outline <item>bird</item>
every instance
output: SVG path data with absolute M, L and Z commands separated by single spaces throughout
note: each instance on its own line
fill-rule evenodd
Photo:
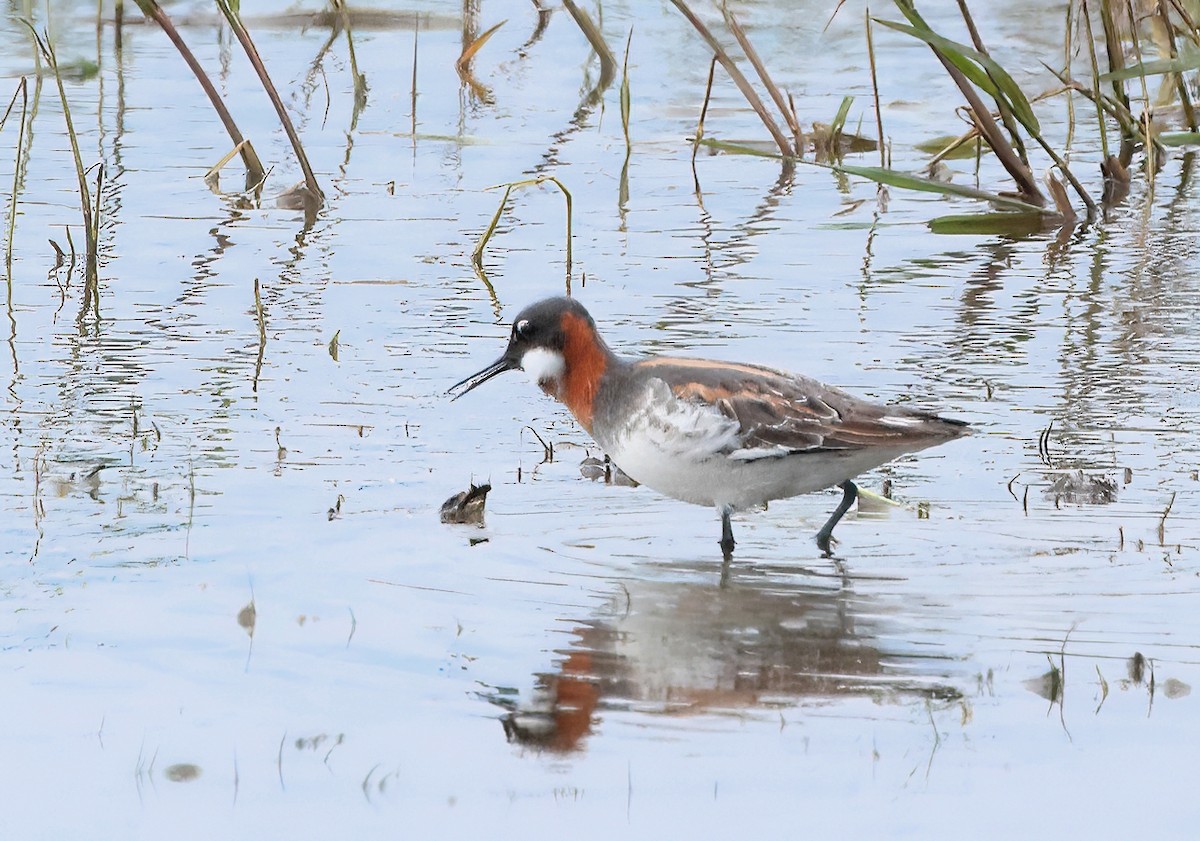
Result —
M 900 456 L 951 441 L 972 431 L 966 422 L 915 409 L 867 401 L 808 377 L 759 365 L 670 356 L 630 359 L 614 353 L 604 341 L 587 309 L 572 297 L 553 297 L 529 305 L 514 318 L 504 353 L 490 365 L 458 382 L 447 391 L 454 401 L 502 373 L 521 370 L 545 393 L 561 402 L 610 458 L 635 481 L 672 498 L 717 509 L 723 528 L 719 545 L 726 565 L 732 558 L 735 545 L 730 518 L 735 512 L 762 507 L 765 503 L 837 486 L 843 492 L 841 501 L 815 537 L 823 556 L 832 557 L 833 529 L 859 496 L 853 478 Z

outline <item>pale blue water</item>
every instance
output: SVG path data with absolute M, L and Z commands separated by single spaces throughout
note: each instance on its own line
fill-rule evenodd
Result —
M 1151 194 L 1138 174 L 1130 200 L 1103 222 L 1062 237 L 933 236 L 925 222 L 979 205 L 892 190 L 886 213 L 876 213 L 874 186 L 802 165 L 785 181 L 773 160 L 701 153 L 693 176 L 689 143 L 707 75 L 707 53 L 672 6 L 604 5 L 603 30 L 618 53 L 632 24 L 629 201 L 619 203 L 624 146 L 615 84 L 576 129 L 571 118 L 599 72 L 584 40 L 562 9 L 522 56 L 537 19 L 530 5 L 482 6 L 477 32 L 508 17 L 473 65 L 496 104 L 472 101 L 452 69 L 462 46 L 460 9 L 421 6 L 416 139 L 411 134 L 412 27 L 402 21 L 356 30 L 357 61 L 371 88 L 356 121 L 344 39 L 309 73 L 328 31 L 257 11 L 249 20 L 330 201 L 310 230 L 295 211 L 243 207 L 200 181 L 229 141 L 162 32 L 130 22 L 118 57 L 109 23 L 96 38 L 93 6 L 56 4 L 50 12 L 61 61 L 98 56 L 100 75 L 66 85 L 87 163 L 106 162 L 100 320 L 80 323 L 81 273 L 49 272 L 79 207 L 56 90 L 43 79 L 20 201 L 0 374 L 0 695 L 9 725 L 0 777 L 3 837 L 392 837 L 405 829 L 441 837 L 774 834 L 931 837 L 1184 835 L 1200 816 L 1190 785 L 1200 661 L 1197 615 L 1196 187 L 1193 156 L 1173 152 Z M 888 476 L 902 508 L 850 517 L 839 527 L 841 565 L 819 558 L 811 537 L 837 499 L 820 493 L 737 518 L 738 555 L 728 587 L 720 587 L 715 515 L 641 490 L 585 481 L 577 465 L 594 446 L 564 411 L 514 375 L 450 404 L 443 390 L 497 356 L 516 310 L 565 288 L 563 197 L 551 186 L 518 190 L 484 258 L 495 303 L 468 258 L 500 200 L 491 186 L 542 172 L 559 176 L 575 197 L 573 289 L 622 352 L 686 352 L 797 369 L 875 398 L 907 401 L 971 421 L 978 434 L 863 477 L 875 491 Z M 858 9 L 846 8 L 823 36 L 829 4 L 756 3 L 736 8 L 779 82 L 794 91 L 803 124 L 831 119 L 844 93 L 857 95 L 850 122 L 874 134 Z M 920 168 L 915 142 L 957 130 L 956 97 L 923 47 L 877 31 L 886 126 L 897 168 Z M 169 8 L 272 171 L 268 196 L 300 180 L 285 139 L 243 57 L 203 4 Z M 1017 15 L 978 9 L 981 31 L 1023 84 L 1047 85 L 1036 58 L 1061 51 L 1062 11 L 1028 2 Z M 1056 507 L 1044 490 L 1067 467 L 1117 480 L 1113 505 Z M 762 128 L 721 74 L 705 130 L 713 137 L 761 140 Z M 441 501 L 482 479 L 493 483 L 484 529 L 438 523 Z M 0 17 L 0 90 L 34 67 L 26 33 L 10 10 Z M 1081 175 L 1098 196 L 1097 139 L 1082 128 L 1075 148 Z M 0 134 L 0 184 L 11 184 L 17 129 L 12 117 Z M 261 282 L 267 334 L 258 386 L 254 278 Z M 1052 664 L 1063 668 L 1061 706 L 1035 691 Z M 1065 109 L 1060 101 L 1038 107 L 1049 134 L 1061 142 Z M 1052 422 L 1049 468 L 1038 459 L 1038 436 Z M 539 465 L 543 449 L 525 425 L 555 443 L 555 461 Z M 175 783 L 167 768 L 194 763 L 200 777 Z M 237 621 L 253 599 L 253 639 Z M 232 163 L 220 184 L 235 191 L 242 177 Z M 1140 653 L 1149 663 L 1135 682 L 1128 661 Z M 984 187 L 1009 187 L 985 165 Z

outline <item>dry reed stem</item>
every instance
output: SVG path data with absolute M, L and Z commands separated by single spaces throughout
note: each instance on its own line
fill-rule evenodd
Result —
M 1200 46 L 1200 32 L 1195 21 L 1191 16 L 1189 12 L 1180 0 L 1170 0 L 1171 6 L 1180 17 L 1186 27 L 1189 38 L 1195 45 Z
M 359 71 L 352 34 L 350 12 L 345 0 L 330 0 L 331 6 L 338 15 L 341 29 L 345 32 L 347 43 L 347 51 L 353 82 L 354 98 L 356 111 L 360 111 L 366 105 L 367 89 L 366 76 Z
M 97 320 L 100 318 L 100 308 L 98 266 L 98 248 L 101 212 L 101 202 L 105 169 L 104 163 L 97 165 L 97 171 L 93 211 L 91 215 L 92 229 L 88 238 L 89 242 L 85 273 L 84 306 L 80 317 L 87 314 L 89 302 Z
M 299 136 L 258 52 L 248 31 L 242 23 L 239 16 L 230 5 L 229 0 L 217 0 L 217 5 L 221 10 L 255 70 L 266 93 L 275 108 L 279 120 L 293 148 L 304 176 L 305 185 L 315 205 L 314 210 L 324 204 L 324 197 L 304 151 Z
M 418 69 L 419 18 L 414 21 L 412 70 L 410 102 L 411 132 L 415 151 L 417 125 Z
M 201 86 L 217 114 L 235 147 L 239 148 L 247 173 L 246 179 L 248 185 L 262 182 L 266 175 L 265 169 L 252 145 L 241 145 L 246 142 L 217 90 L 196 58 L 181 37 L 170 18 L 155 0 L 135 0 L 143 14 L 148 18 L 154 20 L 173 44 Z
M 602 33 L 586 12 L 580 8 L 571 0 L 562 0 L 563 5 L 568 11 L 587 39 L 599 58 L 601 65 L 600 79 L 595 88 L 596 91 L 602 91 L 608 88 L 615 77 L 617 64 L 614 57 L 603 37 Z
M 631 26 L 624 52 L 622 72 L 622 80 L 620 88 L 620 105 L 622 128 L 627 152 L 626 163 L 631 150 L 631 142 L 629 130 L 631 111 L 631 96 L 628 69 L 628 61 L 633 31 Z
M 18 94 L 22 99 L 21 119 L 16 142 L 16 159 L 14 165 L 13 185 L 9 201 L 5 257 L 6 275 L 10 303 L 12 288 L 12 261 L 19 190 L 22 172 L 22 147 L 28 118 L 28 106 L 27 77 L 21 77 L 3 117 L 0 121 L 0 131 L 13 110 Z
M 995 97 L 998 114 L 1006 129 L 1017 154 L 1024 165 L 1029 169 L 1030 165 L 1026 150 L 1014 116 L 1003 97 Z M 975 48 L 981 55 L 991 58 L 983 42 L 965 0 L 957 0 L 959 8 Z M 995 83 L 995 80 L 985 66 L 984 71 Z
M 1093 32 L 1091 18 L 1087 0 L 1080 0 L 1082 17 L 1086 31 L 1086 40 L 1088 45 L 1094 95 L 1088 98 L 1092 98 L 1097 110 L 1097 118 L 1103 156 L 1106 160 L 1111 157 L 1108 142 L 1103 106 L 1101 101 L 1100 86 L 1100 73 L 1098 60 L 1095 48 L 1095 37 Z M 1069 78 L 1069 68 L 1060 77 L 1061 81 L 1067 82 Z
M 253 286 L 256 318 L 259 342 L 254 374 L 252 382 L 252 392 L 256 394 L 264 358 L 266 341 L 265 314 L 260 292 L 260 284 L 259 279 L 255 277 Z
M 246 147 L 250 147 L 249 153 L 257 160 L 257 156 L 249 139 L 245 139 L 237 144 L 209 169 L 203 177 L 206 183 L 213 184 L 221 171 L 235 156 L 242 155 L 245 161 Z M 253 184 L 248 186 L 248 190 L 256 190 L 265 178 L 267 173 L 263 173 L 263 177 Z
M 704 139 L 704 127 L 706 116 L 710 101 L 716 67 L 718 59 L 715 53 L 711 60 L 707 80 L 704 97 L 693 142 L 692 157 L 693 170 L 695 166 L 695 160 L 698 149 Z
M 1006 170 L 1015 181 L 1023 200 L 1040 207 L 1044 205 L 1045 200 L 1029 168 L 1025 165 L 1001 132 L 995 121 L 970 82 L 956 66 L 938 50 L 932 49 L 967 100 L 976 125 L 983 137 Z
M 1105 38 L 1105 45 L 1110 73 L 1121 70 L 1125 67 L 1124 56 L 1117 27 L 1108 0 L 1100 0 L 1100 15 Z M 1131 110 L 1123 79 L 1113 77 L 1111 81 L 1113 92 L 1113 97 L 1124 106 L 1127 111 Z M 1126 127 L 1122 126 L 1123 131 L 1122 135 L 1123 147 L 1122 155 L 1123 163 L 1129 163 L 1125 157 L 1124 148 L 1132 138 Z
M 1194 132 L 1198 130 L 1197 119 L 1190 93 L 1182 73 L 1174 74 L 1177 91 L 1189 129 Z M 1158 13 L 1165 29 L 1170 58 L 1175 59 L 1180 55 L 1175 39 L 1175 29 L 1170 20 L 1167 0 L 1158 0 Z
M 1144 69 L 1139 75 L 1142 94 L 1143 108 L 1141 120 L 1143 127 L 1142 133 L 1145 140 L 1144 149 L 1148 185 L 1152 195 L 1155 178 L 1155 156 L 1156 144 L 1153 137 L 1150 109 L 1150 99 Z M 1130 22 L 1130 33 L 1136 59 L 1136 64 L 1140 67 L 1144 66 L 1137 25 L 1132 6 L 1131 0 L 1126 0 L 1126 6 Z
M 881 168 L 886 167 L 885 143 L 877 75 L 876 63 L 873 42 L 872 23 L 869 6 L 866 6 L 865 14 L 866 37 L 874 107 L 876 117 Z
M 1064 34 L 1064 73 L 1069 73 L 1072 62 L 1072 13 L 1076 6 L 1073 0 L 1067 4 Z M 1063 146 L 1069 151 L 1073 143 L 1076 122 L 1074 96 L 1072 91 L 1068 87 L 1067 92 L 1067 133 Z
M 758 75 L 763 84 L 791 130 L 795 141 L 793 152 L 798 157 L 802 157 L 804 135 L 793 110 L 771 78 L 766 68 L 740 24 L 729 10 L 723 5 L 722 9 L 727 25 Z
M 758 95 L 732 59 L 706 26 L 691 10 L 683 0 L 671 0 L 672 4 L 685 16 L 713 51 L 724 68 L 752 108 L 760 118 L 780 149 L 786 161 L 793 159 L 794 155 L 789 142 L 767 110 Z

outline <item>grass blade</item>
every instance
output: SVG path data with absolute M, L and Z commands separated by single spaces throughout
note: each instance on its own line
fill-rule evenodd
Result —
M 13 186 L 9 201 L 5 261 L 11 313 L 12 269 L 12 259 L 19 190 L 24 169 L 22 165 L 23 155 L 23 145 L 28 117 L 28 86 L 26 77 L 21 77 L 3 117 L 0 121 L 1 130 L 15 106 L 18 95 L 22 98 L 21 118 L 15 146 L 16 150 L 16 160 L 14 166 Z
M 1200 52 L 1187 56 L 1181 56 L 1169 59 L 1159 59 L 1132 64 L 1119 69 L 1100 74 L 1099 78 L 1101 82 L 1121 81 L 1145 76 L 1162 75 L 1170 73 L 1180 73 L 1200 68 Z
M 1029 212 L 992 212 L 976 214 L 950 215 L 934 218 L 927 223 L 931 232 L 944 235 L 956 235 L 989 236 L 999 235 L 1023 238 L 1056 227 L 1061 223 L 1048 214 Z
M 927 27 L 921 19 L 917 17 L 921 24 L 909 26 L 897 22 L 874 18 L 875 22 L 924 41 L 958 68 L 971 82 L 994 98 L 1005 101 L 1016 117 L 1029 132 L 1040 133 L 1040 125 L 1025 95 L 1004 68 L 992 59 L 971 47 L 940 36 Z M 901 10 L 908 14 L 902 5 Z
M 1044 209 L 1025 201 L 1012 197 L 986 191 L 971 187 L 924 178 L 886 168 L 840 164 L 830 167 L 836 171 L 865 178 L 875 182 L 905 189 L 984 200 L 1002 206 L 1028 212 L 1047 213 Z

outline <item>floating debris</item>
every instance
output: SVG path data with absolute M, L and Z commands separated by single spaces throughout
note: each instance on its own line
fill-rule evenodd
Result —
M 1169 699 L 1176 699 L 1184 697 L 1191 693 L 1191 686 L 1175 678 L 1167 678 L 1163 684 L 1163 691 L 1165 696 Z
M 445 501 L 441 507 L 440 518 L 442 523 L 467 524 L 482 524 L 483 520 L 486 497 L 491 489 L 490 483 L 476 485 L 472 483 L 467 491 L 456 494 Z
M 603 480 L 605 484 L 620 486 L 637 487 L 639 483 L 630 477 L 615 464 L 611 460 L 606 454 L 603 459 L 589 455 L 580 463 L 580 473 L 584 478 L 595 481 Z
M 256 623 L 257 612 L 255 604 L 252 599 L 248 604 L 241 609 L 237 615 L 237 624 L 246 631 L 251 638 L 253 637 Z
M 1097 505 L 1110 504 L 1116 500 L 1118 491 L 1117 482 L 1110 477 L 1099 475 L 1087 476 L 1081 469 L 1060 475 L 1045 493 L 1046 497 L 1054 500 L 1056 505 L 1062 502 L 1082 505 L 1086 504 Z
M 188 763 L 179 763 L 167 767 L 163 772 L 166 779 L 175 782 L 188 782 L 197 779 L 201 773 L 200 767 L 194 764 Z
M 608 471 L 604 460 L 593 456 L 588 456 L 580 463 L 580 473 L 585 478 L 594 481 L 604 479 Z

